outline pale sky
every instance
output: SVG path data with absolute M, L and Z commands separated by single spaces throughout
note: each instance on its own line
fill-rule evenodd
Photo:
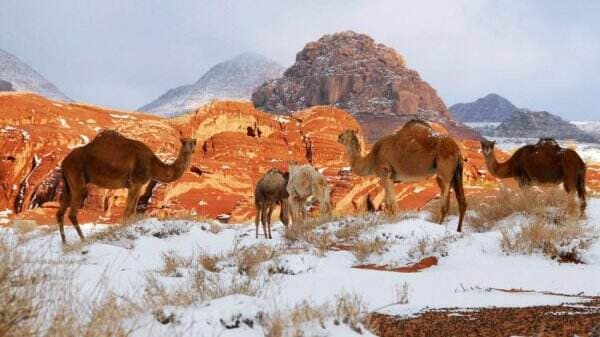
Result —
M 377 41 L 392 47 L 405 56 L 409 67 L 418 71 L 438 92 L 447 105 L 473 100 L 490 92 L 505 96 L 517 106 L 556 113 L 569 120 L 600 120 L 600 109 L 597 97 L 600 93 L 600 1 L 480 1 L 474 0 L 452 1 L 256 1 L 64 0 L 2 0 L 0 7 L 0 47 L 28 63 L 73 99 L 115 108 L 136 109 L 173 87 L 194 82 L 213 65 L 243 52 L 258 52 L 287 66 L 292 64 L 296 54 L 309 41 L 316 40 L 322 35 L 350 29 L 370 35 Z

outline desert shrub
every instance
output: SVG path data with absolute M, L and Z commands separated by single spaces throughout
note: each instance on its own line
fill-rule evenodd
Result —
M 581 253 L 588 249 L 592 239 L 591 235 L 584 225 L 580 222 L 571 222 L 560 224 L 550 223 L 543 218 L 534 218 L 530 223 L 510 229 L 501 229 L 501 235 L 500 246 L 502 250 L 508 253 L 518 253 L 525 254 L 540 253 L 553 259 L 557 259 L 564 262 L 581 262 Z
M 189 268 L 192 263 L 192 258 L 188 258 L 180 256 L 175 252 L 173 251 L 163 252 L 162 255 L 163 265 L 160 271 L 161 275 L 166 276 L 174 276 L 179 277 L 184 276 L 180 273 L 179 269 L 185 268 Z
M 355 218 L 348 221 L 341 221 L 339 228 L 334 233 L 337 238 L 343 241 L 349 241 L 358 238 L 360 234 L 369 229 L 380 225 L 384 222 L 385 218 L 381 216 L 375 215 L 367 215 L 367 216 Z
M 358 333 L 362 333 L 362 322 L 367 309 L 366 302 L 359 295 L 343 292 L 336 296 L 334 308 L 335 308 L 335 323 L 338 324 L 341 322 L 347 325 Z
M 407 254 L 411 258 L 415 260 L 419 260 L 431 256 L 437 256 L 442 257 L 447 256 L 448 246 L 451 242 L 455 240 L 455 237 L 451 235 L 447 235 L 437 238 L 432 238 L 428 236 L 423 237 L 417 240 L 414 246 L 409 249 Z
M 394 303 L 399 304 L 408 304 L 409 302 L 409 286 L 408 284 L 405 280 L 401 285 L 397 285 L 394 289 L 394 293 L 396 302 Z
M 275 257 L 277 252 L 274 248 L 264 244 L 259 244 L 254 246 L 246 247 L 239 249 L 234 249 L 232 254 L 236 261 L 237 266 L 238 270 L 241 274 L 251 275 L 255 275 L 257 271 L 259 265 L 264 262 L 270 260 Z
M 352 242 L 350 250 L 357 260 L 361 262 L 365 261 L 369 256 L 383 252 L 387 245 L 386 241 L 376 236 L 377 237 L 359 239 Z

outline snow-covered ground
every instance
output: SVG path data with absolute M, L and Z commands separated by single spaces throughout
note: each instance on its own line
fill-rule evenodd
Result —
M 166 289 L 177 289 L 200 272 L 208 279 L 224 284 L 247 279 L 260 285 L 254 293 L 196 300 L 184 305 L 165 305 L 159 316 L 154 310 L 129 318 L 137 328 L 133 336 L 265 336 L 264 318 L 279 310 L 284 312 L 302 303 L 318 306 L 333 302 L 343 293 L 358 295 L 366 302 L 366 310 L 408 316 L 438 308 L 516 307 L 538 305 L 553 305 L 566 302 L 585 301 L 584 295 L 600 296 L 600 199 L 591 199 L 584 226 L 592 233 L 590 247 L 582 255 L 583 264 L 560 263 L 540 254 L 521 255 L 504 253 L 500 248 L 501 228 L 510 230 L 527 221 L 526 217 L 517 214 L 503 220 L 495 229 L 481 233 L 472 232 L 467 224 L 465 233 L 455 233 L 457 219 L 453 216 L 444 226 L 427 221 L 427 213 L 418 213 L 393 223 L 382 223 L 369 227 L 359 235 L 366 240 L 376 238 L 386 242 L 387 248 L 380 254 L 374 254 L 361 262 L 348 250 L 327 250 L 324 254 L 309 244 L 289 244 L 283 237 L 284 228 L 280 223 L 274 224 L 273 239 L 255 238 L 253 225 L 229 225 L 222 227 L 193 221 L 145 219 L 111 236 L 80 248 L 63 251 L 57 231 L 44 234 L 41 230 L 28 233 L 33 237 L 25 245 L 28 254 L 68 268 L 76 265 L 73 286 L 84 299 L 97 297 L 99 285 L 122 298 L 135 299 L 142 296 L 150 276 Z M 240 251 L 256 245 L 266 245 L 280 252 L 261 264 L 252 276 L 244 275 L 236 263 Z M 332 317 L 321 323 L 307 322 L 302 325 L 306 336 L 359 336 L 348 326 Z M 198 264 L 191 264 L 170 273 L 164 273 L 164 255 L 191 259 L 199 253 L 221 257 L 212 271 Z M 413 273 L 408 273 L 352 268 L 360 264 L 373 264 L 394 267 L 413 264 L 428 256 L 438 257 L 438 265 Z M 370 221 L 364 218 L 347 218 L 322 225 L 315 230 L 323 236 L 360 221 Z M 106 226 L 87 224 L 82 226 L 87 236 L 106 230 Z M 74 246 L 80 241 L 72 227 L 66 226 L 67 241 Z M 3 237 L 10 238 L 18 231 L 13 228 L 0 228 Z M 495 289 L 521 289 L 535 292 L 503 292 Z M 576 296 L 572 297 L 542 294 L 542 291 Z M 363 331 L 362 337 L 371 335 Z M 408 301 L 401 301 L 403 295 Z

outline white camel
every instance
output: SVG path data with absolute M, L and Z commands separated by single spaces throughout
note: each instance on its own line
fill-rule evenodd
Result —
M 309 164 L 298 166 L 296 162 L 290 162 L 289 167 L 289 172 L 290 176 L 287 188 L 289 195 L 290 212 L 293 224 L 297 224 L 303 221 L 306 216 L 304 206 L 308 198 L 311 196 L 319 201 L 320 209 L 320 216 L 329 216 L 331 211 L 330 200 L 330 191 L 325 177 Z

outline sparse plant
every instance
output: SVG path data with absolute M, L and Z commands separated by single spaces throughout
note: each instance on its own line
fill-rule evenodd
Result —
M 241 274 L 251 275 L 255 275 L 257 271 L 259 265 L 264 262 L 272 259 L 277 253 L 276 249 L 264 244 L 259 244 L 257 245 L 243 248 L 238 251 L 234 250 L 233 255 L 235 257 L 238 270 Z
M 581 262 L 581 253 L 589 248 L 590 242 L 592 239 L 590 234 L 581 222 L 571 222 L 562 224 L 550 223 L 543 218 L 535 218 L 532 222 L 522 225 L 515 229 L 501 229 L 501 235 L 500 246 L 502 250 L 508 253 L 520 253 L 524 254 L 541 253 L 553 259 L 557 259 L 563 262 Z
M 366 260 L 370 256 L 373 254 L 378 254 L 382 252 L 387 245 L 387 241 L 376 236 L 372 238 L 359 239 L 353 242 L 351 246 L 351 252 L 355 257 L 358 261 L 362 262 Z
M 362 327 L 363 315 L 367 310 L 366 302 L 357 294 L 342 292 L 336 296 L 335 303 L 335 322 L 341 322 L 348 325 L 352 329 L 358 333 L 362 333 Z
M 180 273 L 179 269 L 184 268 L 188 268 L 191 266 L 192 260 L 191 258 L 186 258 L 179 255 L 173 251 L 170 251 L 162 253 L 163 265 L 160 271 L 161 275 L 166 276 L 172 276 L 179 277 L 184 276 Z
M 405 281 L 401 283 L 403 284 L 397 284 L 394 289 L 394 293 L 396 301 L 395 303 L 398 304 L 408 304 L 409 302 L 409 287 L 408 283 Z

